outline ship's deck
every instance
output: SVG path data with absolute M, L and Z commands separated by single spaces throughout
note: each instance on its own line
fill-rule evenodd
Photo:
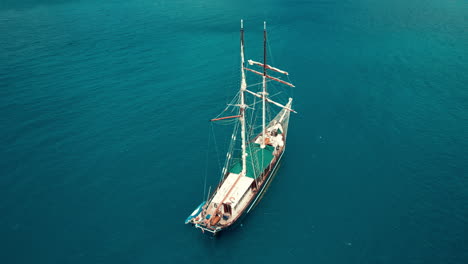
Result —
M 262 149 L 259 144 L 255 143 L 247 144 L 247 171 L 246 176 L 254 179 L 260 176 L 261 173 L 266 169 L 273 159 L 274 155 L 273 154 L 274 150 L 275 150 L 273 146 L 267 145 Z M 237 162 L 230 170 L 231 173 L 238 174 L 242 171 L 242 162 Z

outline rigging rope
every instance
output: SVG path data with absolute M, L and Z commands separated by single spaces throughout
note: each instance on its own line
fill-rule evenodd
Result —
M 226 173 L 229 168 L 230 161 L 233 157 L 234 148 L 237 136 L 239 125 L 240 122 L 236 122 L 235 126 L 234 127 L 233 132 L 231 136 L 231 140 L 226 157 L 225 163 L 221 173 L 221 180 L 225 178 L 224 177 Z
M 211 129 L 213 134 L 213 138 L 215 146 L 216 154 L 218 162 L 218 167 L 221 172 L 221 163 L 220 161 L 218 148 L 215 134 L 214 132 L 213 123 L 209 123 L 211 124 Z
M 206 192 L 206 188 L 208 172 L 208 156 L 210 147 L 210 143 L 211 135 L 210 127 L 208 127 L 208 141 L 207 145 L 208 145 L 206 149 L 206 160 L 205 171 L 204 184 L 203 195 L 203 199 L 205 199 Z

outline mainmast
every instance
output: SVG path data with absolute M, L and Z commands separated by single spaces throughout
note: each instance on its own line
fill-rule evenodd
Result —
M 266 89 L 266 73 L 267 69 L 266 64 L 266 37 L 266 22 L 264 22 L 264 50 L 263 70 L 263 74 L 262 89 L 263 87 L 262 96 L 262 138 L 261 149 L 265 148 L 266 132 L 265 122 L 266 116 L 266 94 L 267 96 Z
M 241 31 L 240 29 L 241 37 L 241 78 L 242 76 L 240 91 L 240 120 L 241 124 L 242 154 L 242 169 L 241 174 L 245 176 L 246 174 L 246 160 L 247 156 L 246 149 L 246 136 L 245 113 L 245 108 L 246 108 L 244 96 L 244 90 L 245 92 L 247 86 L 246 84 L 245 69 L 244 71 L 245 66 L 244 57 L 244 37 L 243 20 L 241 20 Z

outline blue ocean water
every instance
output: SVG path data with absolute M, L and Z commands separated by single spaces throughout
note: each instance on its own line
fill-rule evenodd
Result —
M 468 6 L 464 0 L 402 0 L 228 1 L 146 0 L 124 1 L 56 0 L 22 1 L 2 0 L 0 7 L 0 263 L 277 263 L 294 262 L 319 263 L 468 263 L 468 33 Z M 268 20 L 269 38 L 275 66 L 289 70 L 294 84 L 295 108 L 300 113 L 291 117 L 287 151 L 280 171 L 263 200 L 238 228 L 215 239 L 210 239 L 182 222 L 202 200 L 205 171 L 209 171 L 208 182 L 213 185 L 217 183 L 216 164 L 206 164 L 206 150 L 209 127 L 207 120 L 220 112 L 239 85 L 239 21 L 245 19 L 247 58 L 261 59 L 262 21 Z

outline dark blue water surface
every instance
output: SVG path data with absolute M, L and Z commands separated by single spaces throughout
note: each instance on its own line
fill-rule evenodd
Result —
M 90 1 L 54 0 L 24 1 L 2 0 L 0 11 L 0 263 L 389 263 L 468 263 L 468 4 L 460 0 L 369 0 L 261 1 L 180 0 Z M 245 19 L 247 57 L 261 61 L 263 19 L 268 21 L 270 45 L 274 64 L 289 71 L 296 86 L 294 106 L 300 113 L 291 117 L 287 152 L 281 169 L 263 200 L 238 228 L 212 240 L 182 222 L 202 200 L 206 170 L 209 185 L 215 185 L 218 177 L 215 158 L 206 165 L 208 120 L 217 114 L 239 87 L 239 19 Z

